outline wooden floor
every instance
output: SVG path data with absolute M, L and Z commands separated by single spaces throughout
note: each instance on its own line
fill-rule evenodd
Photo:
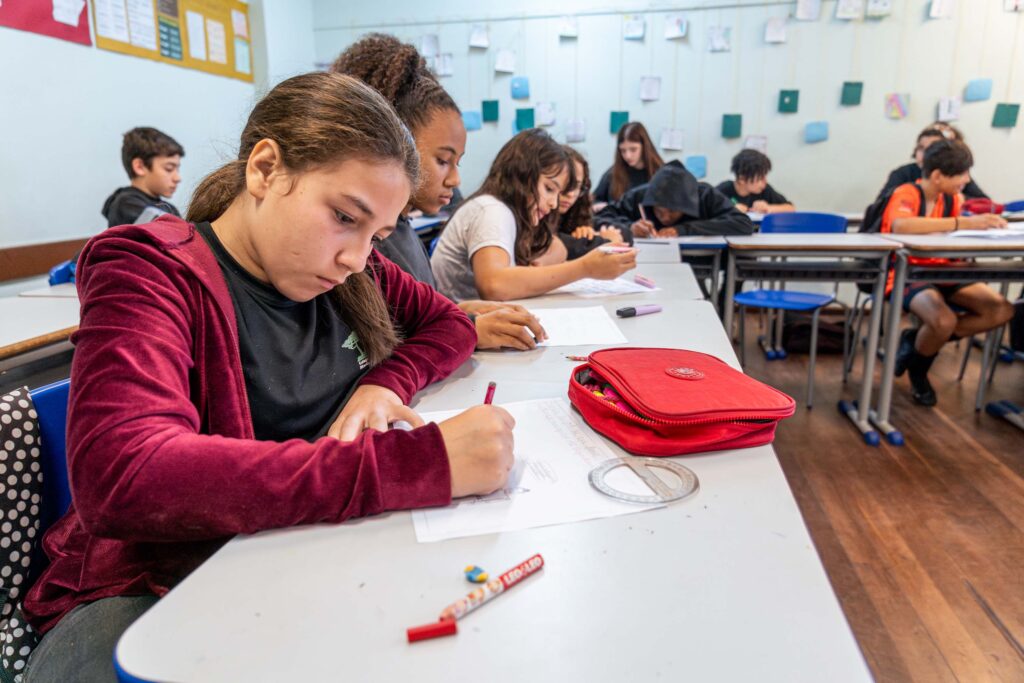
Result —
M 1024 584 L 1024 432 L 973 409 L 980 353 L 975 351 L 963 383 L 955 382 L 959 351 L 949 344 L 930 374 L 940 399 L 937 408 L 921 408 L 911 403 L 906 376 L 896 382 L 892 417 L 907 439 L 904 448 L 864 446 L 857 431 L 835 408 L 839 398 L 854 399 L 859 380 L 859 365 L 847 388 L 841 384 L 841 356 L 819 356 L 814 410 L 803 407 L 807 366 L 806 355 L 768 363 L 754 345 L 755 330 L 748 330 L 747 372 L 793 395 L 800 405 L 795 416 L 780 425 L 774 446 L 844 611 L 876 681 L 1013 681 L 1024 682 Z M 1008 399 L 1024 406 L 1024 362 L 999 367 L 987 400 Z M 1009 633 L 1002 633 L 995 621 L 1001 620 Z M 987 603 L 995 617 L 989 616 L 981 602 Z

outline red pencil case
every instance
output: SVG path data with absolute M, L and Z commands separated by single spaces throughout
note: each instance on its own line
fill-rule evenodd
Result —
M 717 358 L 700 352 L 662 348 L 613 348 L 594 352 L 588 358 L 588 362 L 575 368 L 569 383 L 569 398 L 589 425 L 631 453 L 652 456 L 666 456 L 756 446 L 772 442 L 778 421 L 794 414 L 795 402 L 791 397 L 732 368 Z

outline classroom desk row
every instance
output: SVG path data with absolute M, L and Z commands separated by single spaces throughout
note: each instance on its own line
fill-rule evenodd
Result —
M 830 586 L 771 446 L 674 458 L 698 474 L 701 489 L 692 496 L 656 510 L 598 520 L 418 544 L 409 512 L 396 512 L 339 525 L 320 525 L 235 537 L 125 632 L 115 655 L 124 681 L 265 681 L 408 680 L 445 682 L 472 678 L 490 681 L 749 680 L 770 681 L 871 681 L 871 677 Z M 661 314 L 615 320 L 631 346 L 682 347 L 716 355 L 736 368 L 737 359 L 712 305 L 680 294 L 700 295 L 688 265 L 643 263 L 637 272 L 655 280 L 661 290 L 597 300 L 557 295 L 528 300 L 531 308 L 602 306 L 611 314 L 625 303 L 661 303 Z M 540 348 L 530 352 L 478 352 L 449 378 L 419 393 L 413 407 L 419 411 L 461 409 L 481 403 L 489 380 L 497 382 L 497 403 L 566 396 L 569 376 L 576 364 L 565 355 L 586 355 L 594 346 Z M 538 552 L 547 561 L 542 572 L 459 622 L 459 635 L 409 645 L 404 629 L 430 620 L 445 604 L 469 591 L 461 570 L 470 563 L 498 572 Z

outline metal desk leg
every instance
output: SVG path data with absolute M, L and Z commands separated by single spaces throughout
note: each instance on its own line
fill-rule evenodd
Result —
M 716 249 L 713 254 L 712 272 L 710 279 L 710 291 L 711 301 L 716 311 L 721 315 L 718 298 L 719 288 L 719 275 L 720 271 L 722 250 Z
M 1003 336 L 1004 325 L 988 331 L 983 348 L 982 365 L 980 370 L 977 390 L 976 394 L 975 411 L 980 411 L 984 405 L 984 401 L 987 385 L 990 379 L 990 372 L 994 370 L 999 361 L 999 350 Z M 1006 299 L 1009 289 L 1009 282 L 1002 282 L 1000 289 L 1001 295 Z
M 907 265 L 907 255 L 901 251 L 897 253 L 893 288 L 890 296 L 889 313 L 886 329 L 886 342 L 885 357 L 882 371 L 877 411 L 869 411 L 869 419 L 885 436 L 888 442 L 893 445 L 902 445 L 904 441 L 902 433 L 890 422 L 891 401 L 894 381 L 894 368 L 899 338 L 899 324 L 902 311 L 902 294 L 906 283 Z
M 735 258 L 730 254 L 727 260 L 726 294 L 724 298 L 723 325 L 728 338 L 732 343 L 733 335 L 732 325 L 733 323 L 734 305 L 733 301 L 735 293 L 736 273 Z
M 855 406 L 846 401 L 839 401 L 839 410 L 847 416 L 861 432 L 866 444 L 877 447 L 880 443 L 880 435 L 873 427 L 868 417 L 869 413 L 875 363 L 881 323 L 887 272 L 888 254 L 880 258 L 880 272 L 874 287 L 872 311 L 870 319 L 860 395 Z

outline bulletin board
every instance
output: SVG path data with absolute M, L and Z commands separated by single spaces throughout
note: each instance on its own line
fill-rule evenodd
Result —
M 248 82 L 253 82 L 251 35 L 247 4 L 233 0 L 90 0 L 98 48 L 150 59 Z
M 84 0 L 54 0 L 50 2 L 0 2 L 0 26 L 4 26 L 60 39 L 88 46 L 92 46 Z

